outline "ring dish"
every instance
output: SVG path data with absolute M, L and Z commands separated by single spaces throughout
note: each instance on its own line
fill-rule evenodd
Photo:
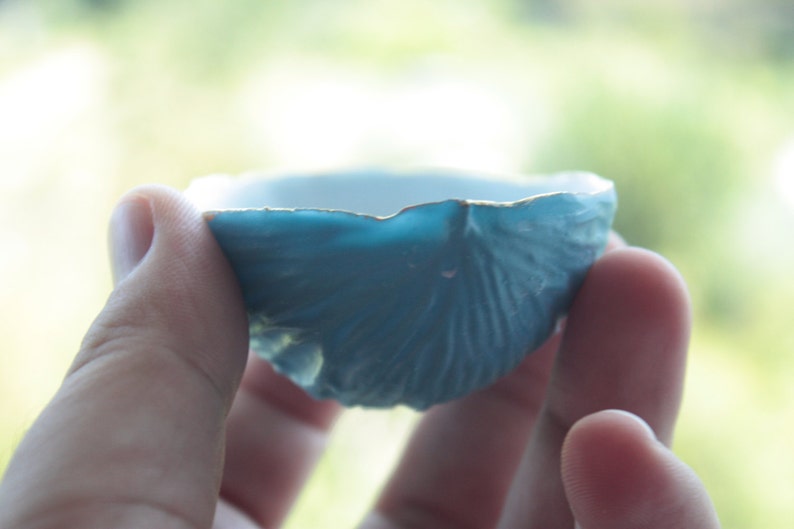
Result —
M 551 335 L 560 317 L 566 313 L 587 272 L 604 249 L 617 204 L 613 183 L 590 173 L 565 173 L 539 178 L 495 178 L 445 171 L 403 173 L 380 170 L 362 170 L 320 175 L 209 177 L 195 181 L 186 192 L 202 210 L 213 234 L 237 275 L 248 310 L 251 348 L 316 398 L 333 398 L 348 406 L 387 407 L 403 404 L 420 410 L 467 394 L 493 383 L 511 370 Z

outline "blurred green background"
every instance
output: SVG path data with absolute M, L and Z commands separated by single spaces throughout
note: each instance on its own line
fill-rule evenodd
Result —
M 794 319 L 794 5 L 786 0 L 667 1 L 591 0 L 308 0 L 301 2 L 170 0 L 0 1 L 0 392 L 0 470 L 34 417 L 55 390 L 84 332 L 112 288 L 106 263 L 105 226 L 115 200 L 139 183 L 161 182 L 183 189 L 195 175 L 262 170 L 308 170 L 379 164 L 395 166 L 439 165 L 500 172 L 540 173 L 568 169 L 590 169 L 616 181 L 621 202 L 616 226 L 629 242 L 662 252 L 681 269 L 692 291 L 696 318 L 684 405 L 674 450 L 704 479 L 726 528 L 789 528 L 794 515 Z M 415 416 L 404 410 L 389 412 L 353 411 L 343 419 L 328 452 L 288 527 L 352 527 L 371 502 Z

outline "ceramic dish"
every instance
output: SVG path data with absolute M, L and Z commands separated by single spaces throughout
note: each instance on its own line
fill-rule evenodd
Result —
M 462 396 L 493 383 L 548 338 L 560 317 L 565 314 L 588 269 L 604 249 L 615 210 L 616 196 L 612 183 L 589 173 L 567 173 L 541 178 L 493 178 L 439 171 L 405 173 L 371 170 L 319 175 L 211 177 L 195 181 L 187 192 L 204 211 L 210 228 L 240 281 L 249 313 L 251 348 L 316 398 L 334 398 L 348 406 L 387 407 L 402 404 L 421 409 Z

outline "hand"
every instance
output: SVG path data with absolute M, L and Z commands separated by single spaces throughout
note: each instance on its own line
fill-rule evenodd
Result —
M 115 290 L 90 330 L 59 391 L 23 439 L 0 485 L 0 527 L 5 529 L 94 528 L 271 528 L 280 525 L 322 449 L 327 432 L 340 410 L 335 403 L 314 401 L 258 359 L 247 359 L 246 319 L 239 287 L 200 215 L 176 192 L 151 186 L 134 191 L 122 200 L 112 219 Z M 573 516 L 582 529 L 661 528 L 713 529 L 719 525 L 703 487 L 693 473 L 668 450 L 680 397 L 690 318 L 686 290 L 676 272 L 658 256 L 635 248 L 610 251 L 594 266 L 576 300 L 564 330 L 492 387 L 426 412 L 371 515 L 361 524 L 364 529 L 435 528 L 573 528 Z

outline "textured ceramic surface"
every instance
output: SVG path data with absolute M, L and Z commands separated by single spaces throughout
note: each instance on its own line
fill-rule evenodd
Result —
M 317 398 L 334 398 L 346 405 L 385 407 L 402 404 L 421 409 L 468 394 L 506 374 L 548 337 L 569 306 L 589 267 L 604 249 L 617 201 L 612 183 L 588 173 L 568 173 L 540 179 L 496 179 L 446 173 L 398 174 L 379 171 L 359 171 L 333 175 L 228 179 L 212 177 L 194 182 L 188 192 L 204 210 L 210 229 L 238 275 L 249 313 L 252 349 Z

